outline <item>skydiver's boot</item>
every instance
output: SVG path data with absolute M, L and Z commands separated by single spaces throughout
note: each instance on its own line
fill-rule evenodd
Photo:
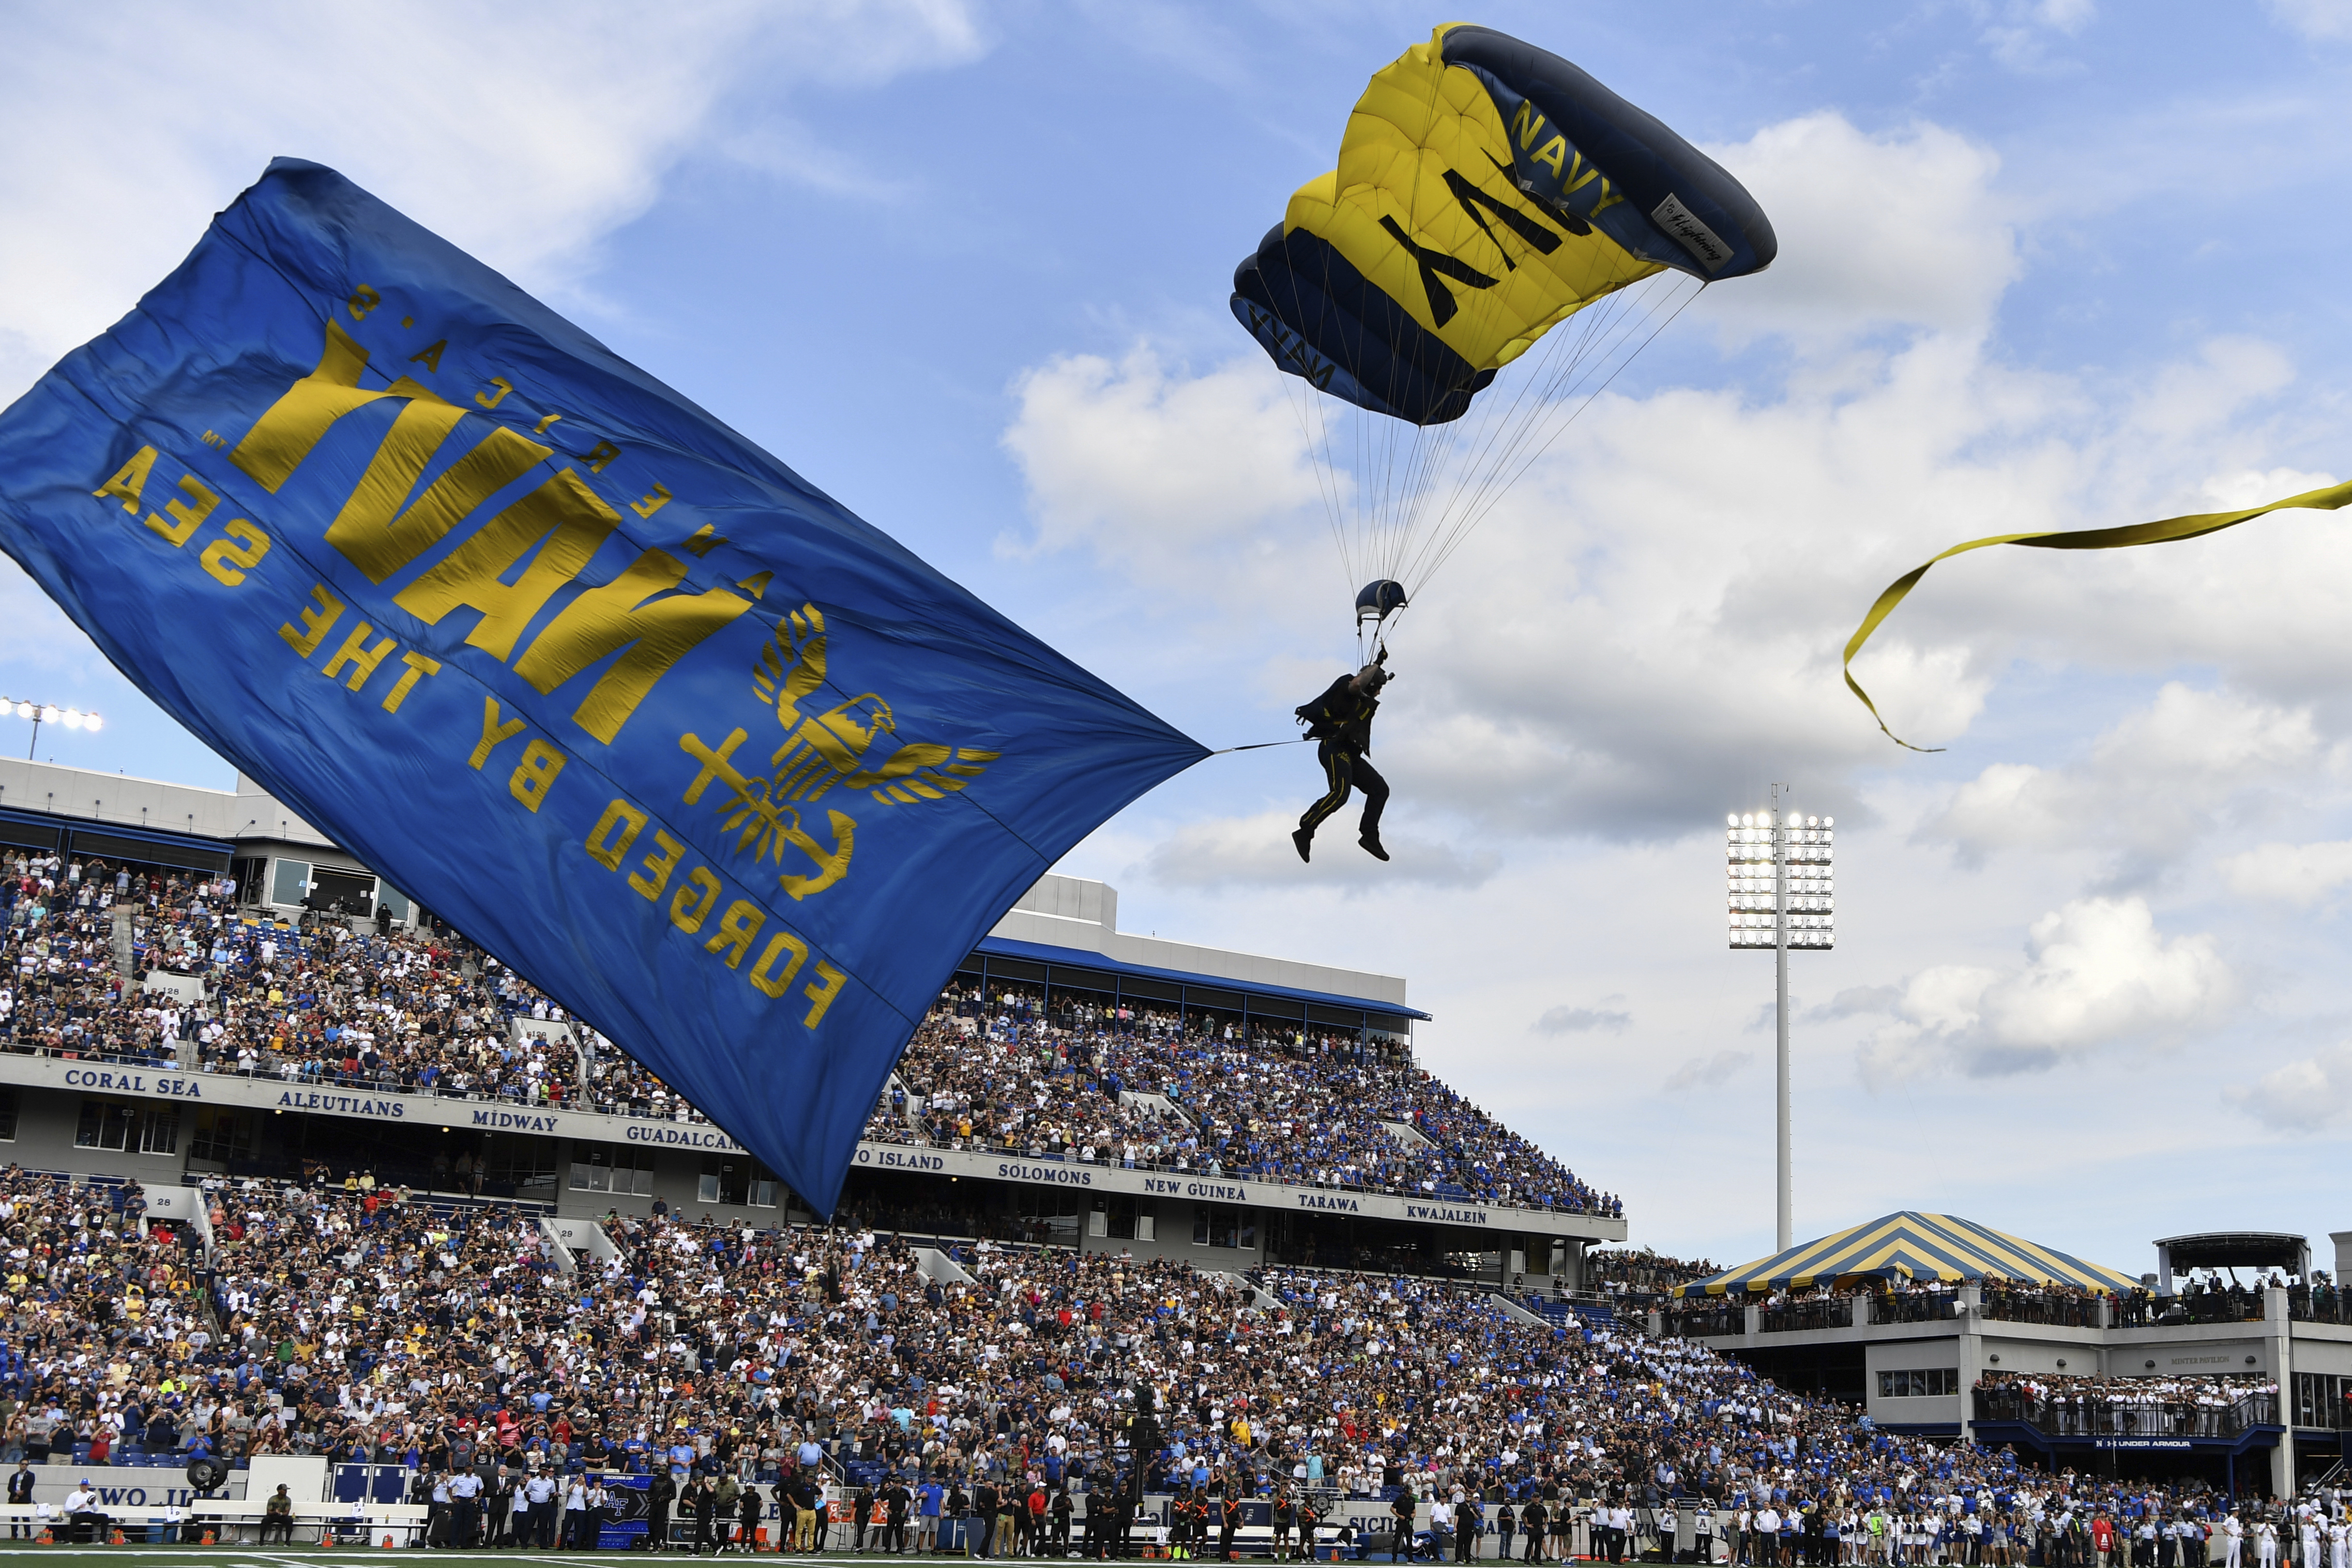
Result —
M 1368 852 L 1380 861 L 1386 862 L 1391 859 L 1381 843 L 1377 827 L 1364 829 L 1360 837 L 1360 845 Z
M 1302 862 L 1311 862 L 1311 846 L 1313 836 L 1313 830 L 1302 826 L 1290 836 Z

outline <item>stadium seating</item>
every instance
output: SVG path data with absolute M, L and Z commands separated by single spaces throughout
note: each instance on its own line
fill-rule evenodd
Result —
M 687 1102 L 512 973 L 458 936 L 352 928 L 340 920 L 293 925 L 237 910 L 229 883 L 32 860 L 19 852 L 9 864 L 5 1029 L 13 1049 L 279 1078 L 307 1087 L 371 1088 L 670 1120 L 704 1120 Z M 875 1139 L 990 1148 L 1334 1187 L 1622 1216 L 1622 1207 L 1399 1054 L 1346 1040 L 1265 1030 L 1250 1040 L 1185 1033 L 1172 1016 L 1109 1018 L 1070 1008 L 1051 1018 L 1016 995 L 992 1001 L 951 990 L 918 1034 L 867 1129 Z M 202 1007 L 123 984 L 116 925 L 127 923 L 134 968 L 201 981 Z M 465 1172 L 381 1173 L 439 1188 L 464 1184 Z

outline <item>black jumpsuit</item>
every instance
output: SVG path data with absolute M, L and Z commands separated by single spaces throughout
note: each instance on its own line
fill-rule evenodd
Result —
M 1353 688 L 1354 675 L 1342 675 L 1317 698 L 1295 711 L 1308 721 L 1308 736 L 1319 741 L 1318 756 L 1328 783 L 1328 792 L 1310 806 L 1300 821 L 1301 831 L 1310 833 L 1346 804 L 1351 789 L 1360 789 L 1366 799 L 1360 831 L 1363 837 L 1375 837 L 1390 790 L 1384 779 L 1368 760 L 1370 725 L 1380 705 L 1376 695 Z

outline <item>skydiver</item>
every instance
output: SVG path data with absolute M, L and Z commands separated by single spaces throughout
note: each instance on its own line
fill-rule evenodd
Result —
M 1372 856 L 1386 862 L 1390 858 L 1380 839 L 1379 821 L 1389 795 L 1388 784 L 1368 761 L 1370 725 L 1379 706 L 1378 695 L 1390 677 L 1384 648 L 1375 660 L 1353 674 L 1339 676 L 1322 695 L 1294 711 L 1307 727 L 1307 737 L 1319 741 L 1318 757 L 1328 781 L 1328 792 L 1307 809 L 1292 838 L 1302 862 L 1309 861 L 1315 829 L 1346 804 L 1352 788 L 1362 790 L 1365 800 L 1358 842 Z

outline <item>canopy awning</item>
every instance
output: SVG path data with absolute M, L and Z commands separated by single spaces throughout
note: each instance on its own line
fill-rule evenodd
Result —
M 1677 1288 L 1676 1296 L 1717 1295 L 1811 1286 L 1843 1279 L 1984 1281 L 2035 1285 L 2062 1285 L 2110 1294 L 2139 1288 L 2137 1278 L 1956 1217 L 1902 1211 Z

